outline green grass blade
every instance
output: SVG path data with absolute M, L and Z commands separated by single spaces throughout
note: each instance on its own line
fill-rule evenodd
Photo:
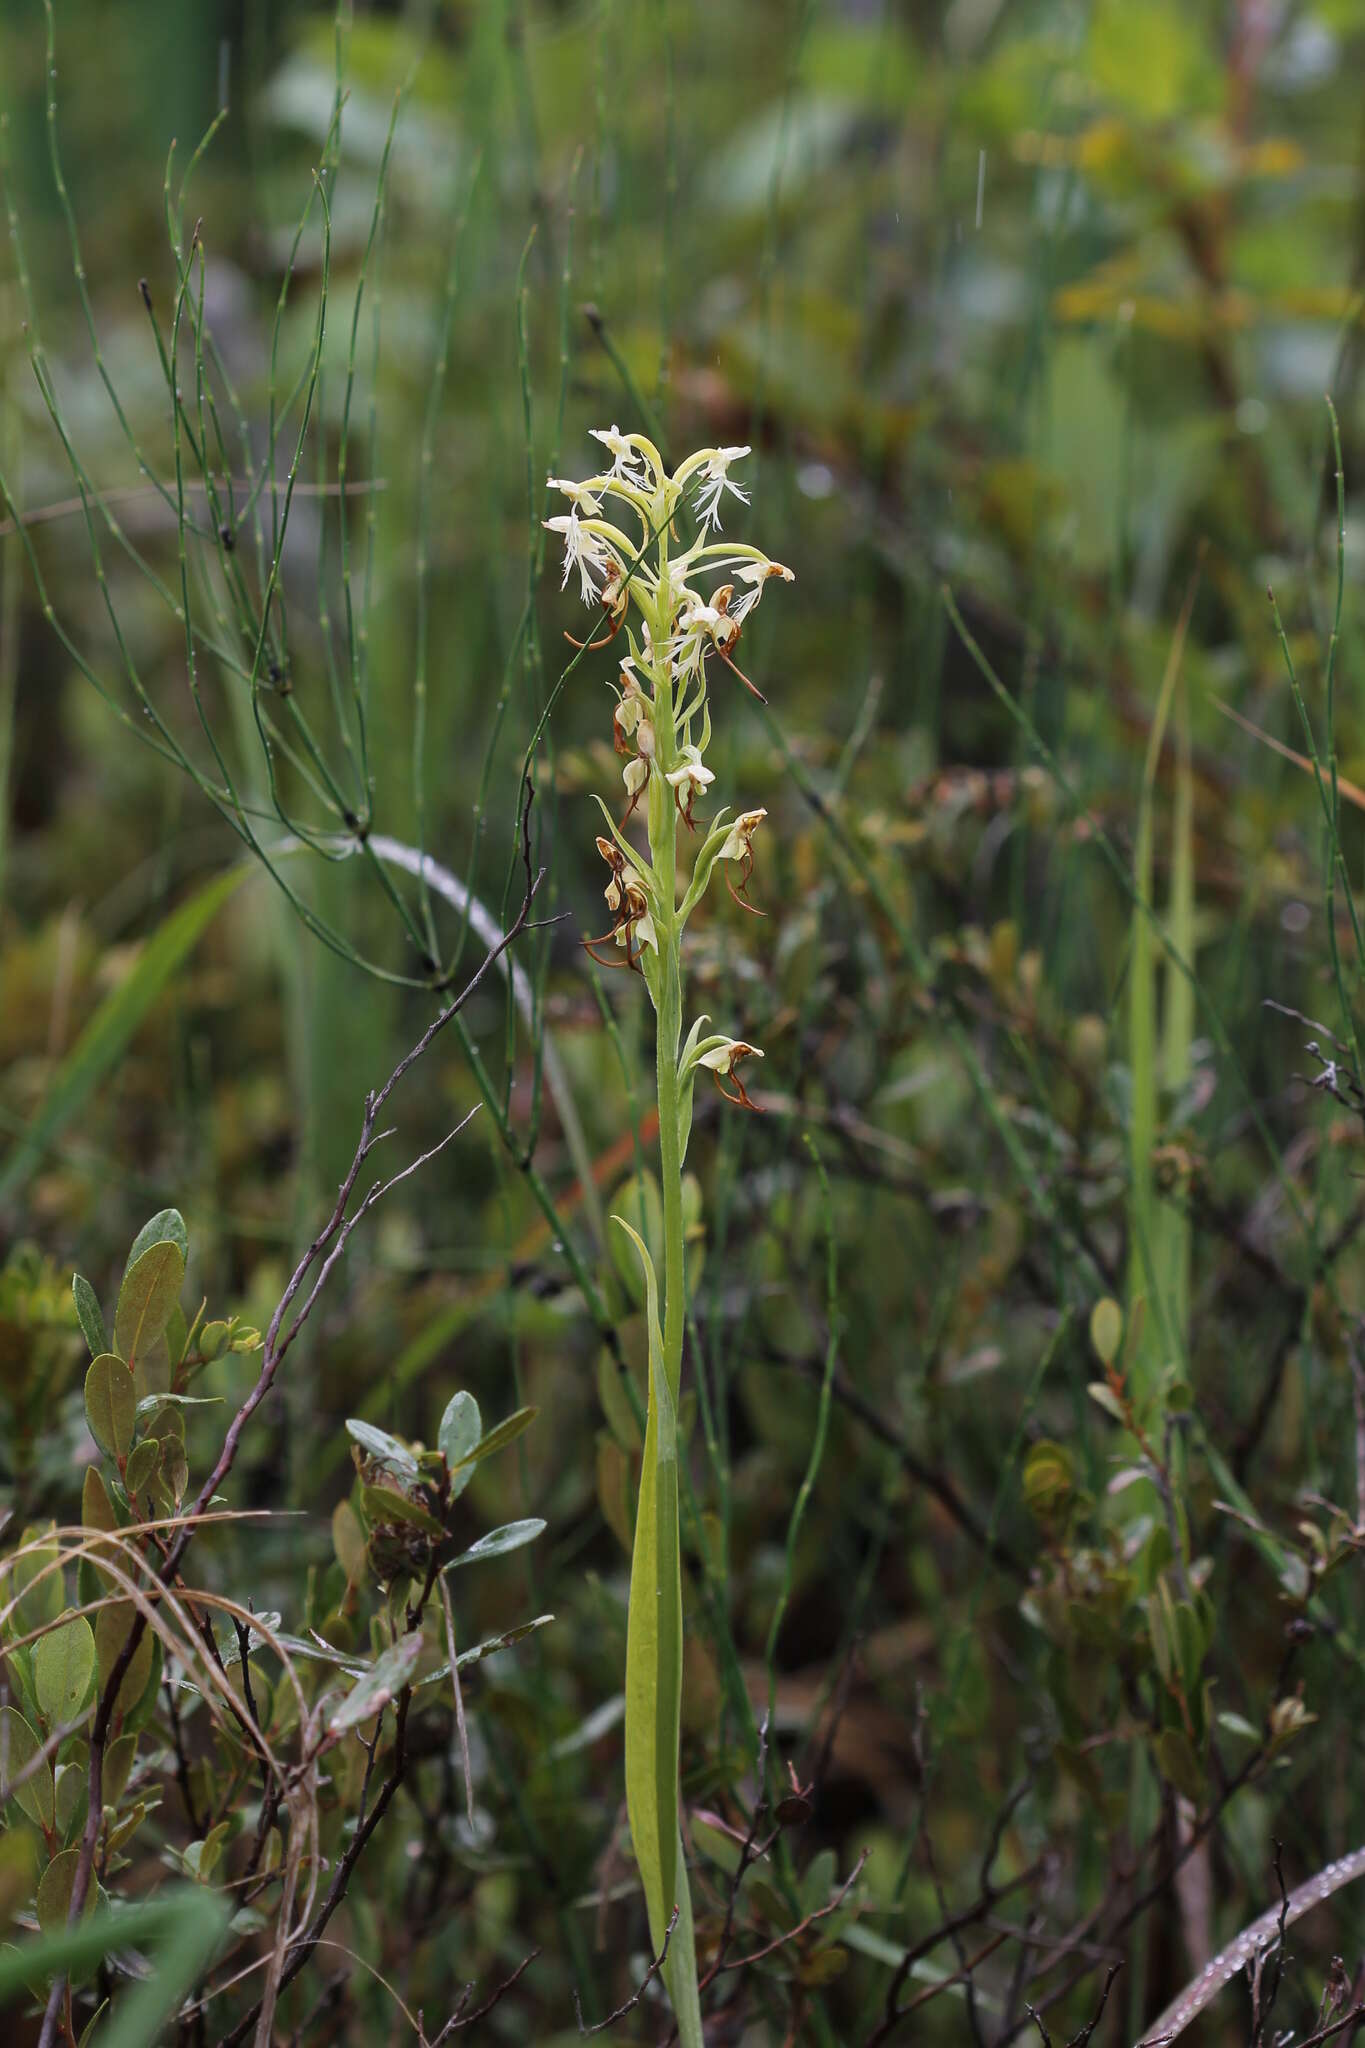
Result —
M 101 1004 L 59 1068 L 31 1125 L 11 1148 L 0 1170 L 0 1200 L 13 1195 L 24 1185 L 46 1151 L 73 1120 L 99 1083 L 109 1074 L 160 994 L 191 952 L 221 906 L 254 868 L 242 863 L 219 874 L 178 907 L 163 921 L 142 951 L 132 971 Z
M 1158 767 L 1175 692 L 1197 581 L 1192 580 L 1171 644 L 1151 724 L 1140 795 L 1133 869 L 1134 896 L 1129 983 L 1129 1053 L 1132 1089 L 1130 1135 L 1129 1300 L 1147 1296 L 1150 1310 L 1138 1360 L 1145 1390 L 1171 1350 L 1174 1340 L 1170 1233 L 1155 1198 L 1152 1182 L 1152 1157 L 1156 1134 L 1161 1055 L 1157 1023 L 1157 935 L 1148 911 L 1153 904 L 1154 814 Z M 1165 977 L 1168 998 L 1178 980 L 1183 984 L 1186 1056 L 1193 1025 L 1193 989 L 1189 980 L 1168 970 Z M 1190 960 L 1186 947 L 1171 933 L 1183 959 Z
M 129 1908 L 98 1912 L 74 1928 L 63 1928 L 0 1954 L 0 2008 L 29 1997 L 29 1986 L 56 1971 L 90 1966 L 116 1950 L 125 1950 L 148 1939 L 163 1938 L 152 1974 L 118 1997 L 99 2031 L 100 2048 L 141 2048 L 158 2038 L 159 2030 L 212 1960 L 229 1916 L 224 1897 L 201 1886 L 186 1886 Z
M 1175 707 L 1176 751 L 1168 928 L 1171 943 L 1192 967 L 1196 966 L 1194 819 L 1194 786 L 1188 693 L 1182 683 Z M 1160 1279 L 1170 1305 L 1169 1316 L 1179 1355 L 1187 1353 L 1190 1299 L 1191 1227 L 1183 1202 L 1162 1204 L 1159 1249 Z M 1195 1005 L 1192 985 L 1165 962 L 1163 976 L 1162 1079 L 1170 1097 L 1178 1095 L 1189 1083 L 1195 1027 Z

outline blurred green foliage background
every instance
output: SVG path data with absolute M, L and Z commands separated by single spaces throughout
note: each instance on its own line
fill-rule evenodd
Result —
M 1272 585 L 1320 746 L 1339 523 L 1326 392 L 1344 452 L 1344 588 L 1335 700 L 1342 788 L 1365 781 L 1365 10 L 1358 0 L 455 0 L 357 8 L 340 29 L 346 97 L 334 154 L 321 373 L 285 553 L 292 688 L 348 772 L 342 724 L 329 723 L 328 660 L 347 660 L 336 483 L 344 442 L 375 831 L 433 854 L 500 916 L 514 911 L 522 759 L 584 617 L 541 554 L 546 474 L 578 475 L 589 427 L 654 425 L 672 459 L 703 443 L 751 443 L 753 502 L 726 529 L 755 540 L 797 572 L 745 635 L 765 711 L 728 677 L 712 685 L 723 784 L 770 813 L 754 899 L 761 926 L 723 901 L 694 941 L 698 1000 L 765 1048 L 760 1117 L 701 1101 L 691 1164 L 705 1221 L 688 1376 L 702 1373 L 711 1415 L 691 1441 L 712 1570 L 691 1550 L 685 1793 L 732 1818 L 749 1760 L 726 1691 L 776 1697 L 775 1740 L 819 1789 L 792 1840 L 807 1911 L 870 1849 L 855 1912 L 789 1946 L 743 1996 L 745 2040 L 871 2039 L 897 1960 L 949 1908 L 974 1899 L 1005 1801 L 996 1881 L 1031 1882 L 1037 1947 L 1004 1946 L 981 1970 L 981 2010 L 947 1994 L 905 2023 L 904 2039 L 1017 2039 L 1057 1988 L 1047 1946 L 1098 1910 L 1090 1970 L 1051 2012 L 1060 2039 L 1096 2008 L 1103 1959 L 1127 1963 L 1101 2039 L 1126 2039 L 1272 1895 L 1274 1841 L 1300 1877 L 1365 1836 L 1359 1566 L 1347 1558 L 1311 1612 L 1314 1501 L 1355 1513 L 1350 1366 L 1363 1288 L 1357 1251 L 1361 1129 L 1351 1099 L 1313 1093 L 1311 1033 L 1265 1000 L 1327 1018 L 1350 1043 L 1330 966 L 1335 927 L 1349 1011 L 1358 1002 L 1343 887 L 1324 903 L 1324 824 L 1267 597 Z M 301 1557 L 325 1569 L 345 1486 L 344 1417 L 427 1436 L 456 1384 L 488 1415 L 538 1403 L 516 1457 L 479 1473 L 470 1536 L 516 1515 L 544 1516 L 541 1545 L 467 1577 L 470 1641 L 532 1612 L 558 1619 L 469 1691 L 486 1836 L 479 1840 L 439 1798 L 397 1811 L 349 1908 L 346 1938 L 429 2013 L 543 1949 L 488 2038 L 570 2038 L 572 1992 L 599 2018 L 643 1941 L 619 1807 L 619 1683 L 633 1441 L 583 1274 L 640 1364 L 634 1299 L 601 1223 L 652 1133 L 639 1127 L 651 1053 L 641 991 L 602 985 L 576 941 L 602 925 L 592 791 L 615 788 L 605 657 L 588 655 L 555 701 L 535 762 L 537 853 L 562 922 L 527 943 L 536 1032 L 491 979 L 467 1015 L 511 1145 L 486 1112 L 358 1238 L 237 1472 L 238 1504 L 307 1511 L 260 1527 L 225 1570 L 299 1629 Z M 353 1148 L 366 1092 L 431 1014 L 417 949 L 361 858 L 301 858 L 288 871 L 348 945 L 398 979 L 379 981 L 307 934 L 280 890 L 254 872 L 209 917 L 118 1054 L 50 1114 L 97 1007 L 134 974 L 173 909 L 243 855 L 195 786 L 113 717 L 50 627 L 12 522 L 0 522 L 0 1238 L 53 1262 L 0 1298 L 0 1366 L 11 1373 L 4 1463 L 20 1519 L 74 1514 L 81 1354 L 54 1276 L 75 1264 L 106 1292 L 144 1216 L 173 1201 L 191 1224 L 191 1291 L 262 1323 Z M 269 423 L 272 320 L 315 170 L 328 159 L 339 34 L 329 7 L 57 0 L 54 80 L 39 0 L 11 0 L 0 19 L 6 183 L 53 385 L 93 489 L 172 582 L 177 527 L 128 449 L 93 358 L 49 152 L 48 86 L 101 354 L 155 477 L 174 473 L 165 377 L 139 288 L 166 338 L 177 299 L 162 205 L 169 145 L 175 182 L 220 106 L 230 110 L 196 170 L 184 217 L 206 250 L 205 307 L 260 461 Z M 1097 1373 L 1087 1323 L 1101 1296 L 1128 1299 L 1134 1097 L 1155 1089 L 1154 1201 L 1182 1222 L 1190 1275 L 1162 1328 L 1192 1418 L 1176 1425 L 1194 1592 L 1209 1599 L 1193 1671 L 1210 1711 L 1181 1725 L 1147 1647 L 1166 1526 L 1108 1489 L 1129 1440 L 1085 1388 Z M 112 696 L 136 717 L 70 466 L 31 372 L 32 330 L 11 252 L 0 262 L 0 457 L 57 617 Z M 1153 842 L 1152 892 L 1164 915 L 1182 849 L 1192 880 L 1185 925 L 1202 991 L 1181 1051 L 1134 1074 L 1134 917 L 1125 879 L 1143 815 Z M 202 761 L 176 613 L 108 538 L 101 545 L 116 615 L 149 694 Z M 835 1185 L 837 1402 L 771 1670 L 764 1660 L 793 1496 L 807 1464 L 831 1309 L 823 1218 L 804 1130 Z M 1122 1914 L 1236 1772 L 1278 1700 L 1317 1717 L 1224 1805 L 1185 1878 Z M 404 1160 L 479 1099 L 466 1054 L 444 1041 L 397 1110 Z M 324 254 L 315 206 L 278 330 L 279 393 L 309 362 Z M 1359 1908 L 1329 1906 L 1297 1938 L 1285 2022 L 1314 2011 Z M 205 666 L 204 698 L 235 775 L 258 804 L 267 772 L 240 689 Z M 1143 801 L 1144 763 L 1177 621 L 1189 599 L 1179 705 Z M 388 2038 L 392 2007 L 353 1983 L 327 2039 Z M 413 772 L 419 614 L 428 605 L 423 775 Z M 394 91 L 410 80 L 366 257 Z M 286 805 L 322 827 L 308 782 L 284 761 Z M 1342 813 L 1343 872 L 1359 877 L 1358 804 Z M 216 1391 L 241 1396 L 249 1360 L 223 1363 Z M 523 1168 L 533 1162 L 559 1209 L 547 1223 Z

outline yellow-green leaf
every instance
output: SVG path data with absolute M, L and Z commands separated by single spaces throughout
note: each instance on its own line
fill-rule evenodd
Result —
M 134 1624 L 136 1610 L 131 1602 L 119 1602 L 100 1610 L 95 1625 L 95 1637 L 100 1685 L 106 1685 Z M 150 1629 L 145 1627 L 120 1687 L 115 1710 L 124 1715 L 140 1701 L 152 1671 L 154 1637 Z
M 92 1356 L 98 1355 L 108 1349 L 108 1342 L 97 1298 L 89 1282 L 77 1273 L 73 1278 L 73 1300 L 82 1331 Z
M 11 1793 L 8 1787 L 34 1764 L 41 1748 L 37 1735 L 22 1714 L 12 1707 L 0 1707 L 0 1796 L 13 1798 L 22 1811 L 41 1827 L 50 1831 L 54 1821 L 54 1778 L 50 1763 L 44 1759 Z
M 108 1807 L 116 1806 L 126 1787 L 136 1755 L 138 1740 L 137 1734 L 126 1734 L 109 1743 L 106 1753 L 103 1774 L 103 1804 Z
M 445 1535 L 443 1525 L 421 1504 L 393 1488 L 363 1485 L 360 1491 L 361 1507 L 372 1526 L 400 1524 L 413 1527 L 438 1539 Z
M 366 1572 L 366 1550 L 365 1535 L 358 1518 L 348 1499 L 337 1504 L 332 1516 L 332 1533 L 335 1552 L 345 1574 L 349 1587 L 363 1582 Z
M 40 1927 L 44 1933 L 57 1932 L 66 1926 L 80 1853 L 78 1848 L 61 1851 L 50 1863 L 39 1881 L 36 1908 Z M 97 1898 L 98 1886 L 90 1881 L 80 1916 L 84 1919 L 93 1911 Z
M 10 1591 L 15 1600 L 12 1625 L 17 1633 L 25 1633 L 57 1619 L 63 1610 L 65 1599 L 62 1572 L 56 1568 L 61 1553 L 52 1535 L 53 1524 L 44 1529 L 29 1527 L 22 1532 L 18 1549 L 11 1559 Z
M 665 1365 L 654 1264 L 641 1236 L 619 1216 L 614 1219 L 633 1241 L 644 1273 L 650 1357 L 649 1399 L 630 1581 L 626 1664 L 625 1768 L 627 1807 L 633 1842 L 645 1892 L 654 1951 L 660 1952 L 677 1907 L 666 1976 L 684 2048 L 701 2048 L 701 2032 L 688 1882 L 679 1839 L 678 1772 L 682 1674 L 682 1613 L 679 1541 L 676 1414 Z
M 155 1438 L 146 1438 L 137 1444 L 128 1457 L 124 1481 L 130 1500 L 138 1500 L 159 1466 L 162 1447 Z
M 92 1465 L 87 1468 L 82 1490 L 81 1520 L 83 1528 L 103 1531 L 115 1531 L 118 1523 L 103 1477 L 98 1468 Z
M 85 1703 L 96 1665 L 95 1640 L 89 1621 L 82 1615 L 73 1613 L 70 1618 L 38 1641 L 33 1652 L 34 1685 L 39 1707 L 51 1730 L 76 1718 Z
M 151 1245 L 130 1267 L 120 1290 L 115 1320 L 115 1345 L 121 1356 L 132 1365 L 142 1352 L 150 1348 L 163 1333 L 177 1302 L 185 1276 L 185 1260 L 178 1244 L 168 1239 Z
M 1111 1365 L 1117 1357 L 1122 1337 L 1122 1312 L 1117 1302 L 1110 1297 L 1105 1297 L 1095 1304 L 1090 1320 L 1090 1335 L 1093 1349 L 1104 1364 Z
M 103 1353 L 92 1362 L 85 1379 L 85 1412 L 90 1431 L 101 1450 L 111 1457 L 125 1458 L 132 1445 L 135 1425 L 136 1395 L 133 1374 L 123 1360 L 111 1353 Z

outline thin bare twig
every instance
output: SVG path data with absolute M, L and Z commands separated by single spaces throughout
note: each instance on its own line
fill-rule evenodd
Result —
M 762 1844 L 758 1843 L 759 1830 L 767 1805 L 766 1773 L 769 1718 L 765 1710 L 760 1727 L 755 1769 L 757 1792 L 749 1826 L 742 1844 L 739 1860 L 729 1882 L 725 1916 L 714 1960 L 710 1968 L 699 1984 L 699 1993 L 708 1988 L 723 1967 L 733 1936 L 738 1893 L 748 1867 L 767 1853 L 779 1831 L 775 1829 Z
M 1095 2014 L 1068 2042 L 1067 2048 L 1086 2048 L 1100 2023 L 1106 2008 L 1111 1987 L 1123 1967 L 1121 1962 L 1115 1962 L 1110 1965 Z M 1031 2006 L 1026 2006 L 1026 2012 L 1037 2028 L 1045 2048 L 1052 2048 L 1051 2036 L 1038 2012 Z
M 1014 1930 L 1000 1929 L 971 1957 L 950 1974 L 933 1982 L 896 2010 L 892 2017 L 895 2024 L 950 1989 L 962 1983 L 1006 1941 L 1014 1937 Z M 870 2039 L 884 2040 L 890 2037 L 884 2020 Z
M 675 1904 L 659 1953 L 652 1961 L 633 1995 L 601 2021 L 590 2026 L 585 2024 L 577 1991 L 573 1993 L 579 2035 L 584 2037 L 604 2032 L 635 2008 L 639 2004 L 651 1982 L 657 1978 L 664 1968 L 670 1944 L 680 1913 L 680 1905 Z
M 1278 1922 L 1272 1938 L 1257 1950 L 1251 1964 L 1252 2028 L 1252 2048 L 1263 2048 L 1269 2023 L 1282 1984 L 1285 1955 L 1285 1938 L 1289 1901 L 1283 1873 L 1283 1844 L 1276 1840 L 1273 1866 L 1280 1901 Z
M 880 2021 L 867 2040 L 864 2048 L 877 2048 L 890 2038 L 903 2015 L 913 2009 L 918 1997 L 902 2007 L 896 2003 L 914 1964 L 945 1941 L 952 1940 L 965 1928 L 984 1919 L 995 1905 L 1015 1891 L 1028 1885 L 1044 1869 L 1044 1859 L 1039 1859 L 1006 1883 L 981 1896 L 974 1904 L 951 1915 L 908 1948 L 898 1964 L 890 1984 Z
M 1361 2022 L 1365 2017 L 1365 2004 L 1358 2004 L 1350 2010 L 1307 2038 L 1300 2044 L 1300 2048 L 1317 2048 Z
M 744 1969 L 774 1953 L 796 1940 L 814 1924 L 835 1912 L 845 1899 L 861 1873 L 871 1851 L 865 1849 L 860 1855 L 847 1879 L 824 1905 L 808 1914 L 793 1928 L 758 1949 L 724 1963 L 716 1974 Z
M 430 2044 L 428 2048 L 441 2048 L 452 2034 L 485 2018 L 516 1984 L 533 1962 L 539 1958 L 541 1950 L 537 1948 L 529 1953 L 509 1976 L 480 2007 L 466 2014 L 463 2010 L 474 1987 L 468 1985 L 455 2012 Z

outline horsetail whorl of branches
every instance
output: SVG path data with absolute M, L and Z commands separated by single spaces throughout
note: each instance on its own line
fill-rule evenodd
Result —
M 702 2048 L 692 1915 L 679 1825 L 678 1770 L 682 1667 L 682 1616 L 676 1421 L 686 1300 L 682 1179 L 697 1071 L 710 1071 L 726 1100 L 754 1109 L 739 1069 L 762 1052 L 742 1038 L 704 1030 L 710 1019 L 698 1016 L 683 1039 L 682 934 L 719 866 L 736 901 L 757 914 L 747 895 L 763 808 L 720 812 L 706 825 L 694 813 L 716 778 L 704 759 L 711 739 L 708 660 L 758 694 L 733 658 L 746 621 L 772 578 L 791 581 L 793 572 L 751 545 L 720 539 L 725 495 L 745 505 L 749 494 L 729 476 L 747 447 L 702 448 L 670 474 L 652 440 L 612 428 L 592 431 L 611 459 L 609 467 L 581 482 L 550 480 L 569 499 L 569 510 L 545 523 L 563 539 L 563 586 L 576 574 L 583 603 L 601 616 L 592 649 L 627 647 L 619 662 L 613 732 L 628 802 L 620 821 L 599 797 L 607 829 L 596 842 L 610 873 L 605 892 L 611 922 L 605 934 L 584 942 L 595 960 L 640 973 L 654 1005 L 663 1223 L 663 1316 L 653 1261 L 642 1239 L 619 1217 L 639 1253 L 646 1281 L 650 1358 L 647 1423 L 634 1539 L 628 1620 L 625 1733 L 627 1810 L 648 1907 L 651 1936 L 674 2007 L 683 2048 Z M 679 875 L 679 823 L 698 846 L 688 876 Z M 643 802 L 648 846 L 639 850 L 625 830 Z M 690 545 L 677 546 L 679 517 L 696 527 Z

